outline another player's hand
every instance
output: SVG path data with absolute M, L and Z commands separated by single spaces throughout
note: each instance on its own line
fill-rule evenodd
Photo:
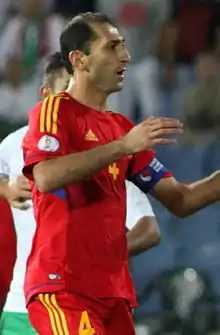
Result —
M 161 118 L 149 117 L 149 118 L 133 128 L 123 138 L 123 143 L 125 147 L 125 150 L 128 155 L 146 150 L 151 148 L 157 145 L 168 145 L 176 143 L 176 139 L 168 138 L 169 135 L 176 135 L 182 133 L 182 125 L 180 121 L 176 119 L 170 118 Z
M 31 199 L 31 191 L 30 187 L 29 182 L 24 176 L 20 175 L 8 181 L 7 194 L 7 199 L 12 207 L 22 210 L 27 210 L 30 206 L 27 202 L 27 200 Z

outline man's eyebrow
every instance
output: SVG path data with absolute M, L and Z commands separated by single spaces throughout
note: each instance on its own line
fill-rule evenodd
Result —
M 106 45 L 111 45 L 116 46 L 120 44 L 125 43 L 125 39 L 122 37 L 120 38 L 118 38 L 114 40 L 109 40 L 111 41 L 106 42 Z

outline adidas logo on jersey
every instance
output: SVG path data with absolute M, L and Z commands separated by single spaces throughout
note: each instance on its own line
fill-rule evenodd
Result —
M 99 140 L 96 136 L 92 131 L 93 130 L 89 129 L 85 137 L 85 140 L 88 141 L 99 141 Z

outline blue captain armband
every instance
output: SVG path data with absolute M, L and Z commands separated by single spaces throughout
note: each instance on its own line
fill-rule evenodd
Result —
M 131 181 L 141 190 L 145 193 L 148 193 L 161 179 L 171 177 L 172 175 L 170 171 L 156 158 L 152 158 L 154 159 L 140 172 L 132 176 Z

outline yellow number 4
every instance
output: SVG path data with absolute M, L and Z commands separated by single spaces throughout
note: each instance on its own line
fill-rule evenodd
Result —
M 79 328 L 79 335 L 94 335 L 95 333 L 95 332 L 94 328 L 92 328 L 89 317 L 88 313 L 85 311 L 83 311 L 81 316 Z
M 108 170 L 109 174 L 110 174 L 113 176 L 113 180 L 117 180 L 117 176 L 119 175 L 119 168 L 118 168 L 116 163 L 111 164 L 113 165 L 109 165 Z

